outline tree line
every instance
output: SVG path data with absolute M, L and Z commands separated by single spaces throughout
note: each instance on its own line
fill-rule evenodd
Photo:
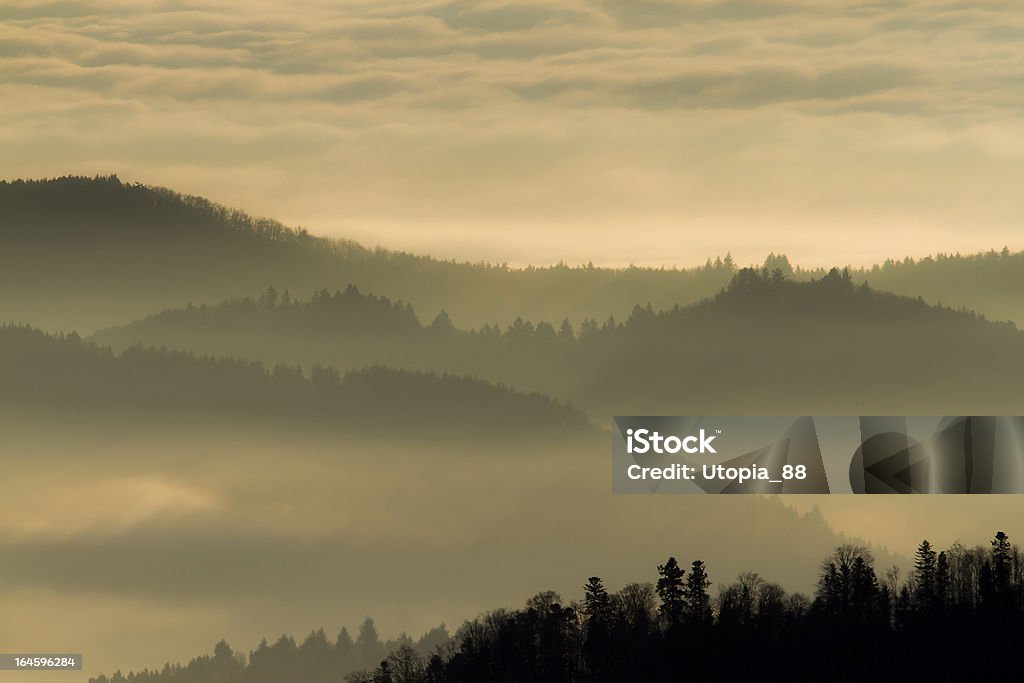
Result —
M 368 616 L 358 627 L 355 638 L 344 626 L 335 638 L 329 638 L 323 628 L 312 631 L 300 642 L 285 634 L 272 643 L 264 639 L 247 655 L 235 652 L 227 642 L 222 640 L 215 645 L 212 655 L 201 655 L 184 664 L 167 663 L 161 668 L 123 674 L 119 672 L 90 679 L 90 683 L 187 683 L 195 681 L 226 683 L 243 680 L 249 683 L 278 683 L 282 681 L 301 681 L 305 683 L 338 683 L 347 675 L 378 667 L 382 661 L 422 660 L 451 646 L 451 636 L 444 623 L 431 629 L 416 640 L 402 632 L 396 639 L 382 640 L 373 619 Z
M 603 268 L 588 264 L 514 268 L 502 263 L 459 262 L 364 246 L 349 240 L 324 238 L 200 198 L 107 176 L 90 178 L 72 176 L 40 180 L 0 181 L 0 284 L 6 290 L 0 308 L 2 318 L 66 329 L 95 329 L 190 301 L 211 302 L 249 295 L 272 282 L 281 290 L 309 292 L 324 287 L 335 290 L 354 282 L 365 290 L 387 292 L 433 314 L 443 307 L 464 326 L 476 328 L 497 319 L 570 320 L 626 318 L 636 302 L 650 302 L 656 310 L 693 303 L 720 291 L 740 269 L 731 255 L 714 257 L 697 266 Z M 850 271 L 856 285 L 868 280 L 873 287 L 929 301 L 968 307 L 998 319 L 1024 320 L 1024 252 L 999 251 L 896 260 Z M 770 272 L 778 269 L 789 279 L 804 281 L 824 277 L 829 269 L 794 267 L 785 255 L 772 253 L 760 264 Z
M 839 317 L 852 315 L 891 318 L 909 317 L 954 321 L 985 321 L 984 317 L 964 307 L 929 306 L 921 298 L 913 299 L 875 290 L 865 283 L 855 286 L 850 270 L 833 269 L 810 281 L 797 280 L 781 268 L 740 268 L 721 292 L 686 308 L 678 304 L 657 313 L 651 304 L 634 304 L 628 317 L 618 322 L 613 314 L 602 320 L 584 317 L 577 330 L 568 317 L 554 323 L 543 320 L 534 322 L 519 316 L 503 328 L 499 323 L 463 328 L 442 308 L 428 325 L 422 322 L 410 303 L 360 291 L 354 283 L 341 290 L 320 289 L 305 301 L 293 297 L 290 291 L 269 286 L 257 297 L 232 298 L 219 304 L 167 309 L 126 326 L 104 330 L 94 336 L 99 340 L 123 343 L 141 336 L 172 335 L 186 331 L 213 333 L 235 332 L 247 335 L 255 332 L 287 335 L 300 345 L 305 334 L 331 338 L 334 342 L 345 337 L 377 337 L 376 343 L 399 334 L 419 343 L 424 332 L 483 340 L 503 339 L 510 342 L 597 342 L 597 333 L 633 329 L 650 324 L 688 317 L 688 313 L 727 310 L 764 315 L 766 311 L 791 316 L 797 312 L 818 316 Z M 993 323 L 1000 329 L 1015 330 L 1013 323 Z
M 780 677 L 801 680 L 883 680 L 930 675 L 946 678 L 969 672 L 974 678 L 1016 672 L 1015 646 L 1024 630 L 1024 554 L 1000 531 L 987 545 L 970 548 L 958 543 L 940 551 L 925 539 L 915 550 L 913 569 L 904 576 L 894 567 L 879 574 L 870 552 L 862 546 L 842 545 L 822 561 L 814 594 L 791 593 L 753 572 L 745 572 L 712 595 L 710 571 L 700 559 L 685 565 L 672 556 L 658 566 L 653 582 L 629 584 L 613 592 L 595 575 L 582 585 L 582 600 L 567 602 L 551 590 L 534 595 L 521 609 L 496 609 L 464 623 L 450 640 L 439 631 L 417 643 L 400 639 L 374 664 L 353 672 L 338 664 L 353 651 L 384 653 L 379 647 L 367 648 L 363 630 L 354 646 L 345 631 L 333 647 L 316 631 L 299 647 L 285 637 L 269 648 L 265 641 L 246 658 L 220 642 L 212 656 L 199 657 L 186 666 L 166 666 L 162 671 L 97 677 L 91 683 L 242 683 L 285 680 L 303 683 L 344 680 L 353 683 L 429 683 L 475 681 L 553 681 L 732 680 L 770 670 Z
M 740 269 L 718 293 L 695 304 L 657 309 L 650 303 L 634 304 L 628 317 L 554 322 L 516 318 L 506 324 L 488 323 L 473 329 L 442 310 L 429 322 L 421 321 L 410 304 L 359 291 L 353 284 L 342 291 L 321 290 L 304 302 L 271 287 L 259 297 L 165 311 L 134 324 L 97 333 L 96 340 L 119 347 L 139 342 L 220 355 L 232 353 L 266 362 L 323 363 L 344 369 L 377 363 L 410 369 L 461 373 L 559 397 L 596 415 L 671 412 L 679 414 L 777 410 L 805 414 L 810 393 L 838 414 L 883 409 L 898 414 L 906 405 L 939 414 L 956 414 L 960 403 L 976 411 L 1002 413 L 1020 403 L 1018 390 L 1024 338 L 1012 323 L 989 321 L 969 310 L 927 304 L 922 300 L 875 290 L 846 271 L 834 269 L 811 281 L 792 279 L 780 268 Z M 750 392 L 751 385 L 771 387 L 771 392 Z
M 181 194 L 170 189 L 123 182 L 115 175 L 90 177 L 66 176 L 51 179 L 0 181 L 0 211 L 6 217 L 0 228 L 5 239 L 15 243 L 57 238 L 78 245 L 101 244 L 109 238 L 123 242 L 137 235 L 159 240 L 201 237 L 208 241 L 214 237 L 239 242 L 247 238 L 285 244 L 289 243 L 342 255 L 364 254 L 368 252 L 355 242 L 315 237 L 304 229 L 288 227 L 273 219 L 253 217 L 243 211 L 227 207 L 198 196 Z
M 345 373 L 316 363 L 306 372 L 301 367 L 281 364 L 268 368 L 257 362 L 135 346 L 119 353 L 88 343 L 75 333 L 51 335 L 27 326 L 0 325 L 0 402 L 20 410 L 59 409 L 109 412 L 118 420 L 181 414 L 213 418 L 276 418 L 293 423 L 307 421 L 348 431 L 382 431 L 388 435 L 524 437 L 539 433 L 580 433 L 590 429 L 587 418 L 567 405 L 538 393 L 524 393 L 472 378 L 450 374 L 401 371 L 377 366 Z
M 0 318 L 67 329 L 94 329 L 189 301 L 212 302 L 250 294 L 270 283 L 293 292 L 341 288 L 353 282 L 368 290 L 385 291 L 428 311 L 446 307 L 457 318 L 478 325 L 499 316 L 601 315 L 626 312 L 634 301 L 651 299 L 658 305 L 694 300 L 717 291 L 733 275 L 731 258 L 697 268 L 600 268 L 590 264 L 513 268 L 504 263 L 458 262 L 379 248 L 367 248 L 349 240 L 324 238 L 197 197 L 135 183 L 125 183 L 115 176 L 71 177 L 0 182 L 0 285 L 7 295 L 0 302 Z

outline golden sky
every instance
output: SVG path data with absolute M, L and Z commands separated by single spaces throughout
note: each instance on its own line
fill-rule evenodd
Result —
M 371 0 L 274 2 L 262 0 L 6 0 L 0 4 L 0 153 L 4 178 L 117 172 L 123 179 L 165 185 L 324 233 L 442 256 L 526 263 L 568 262 L 691 264 L 731 250 L 741 262 L 760 260 L 769 251 L 785 251 L 803 264 L 862 263 L 908 254 L 1024 246 L 1019 228 L 1024 162 L 1024 5 L 1015 0 L 944 1 L 632 0 L 459 1 Z

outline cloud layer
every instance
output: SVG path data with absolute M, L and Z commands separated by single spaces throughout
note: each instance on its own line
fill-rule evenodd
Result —
M 608 0 L 527 2 L 400 0 L 280 3 L 176 0 L 81 2 L 13 0 L 0 7 L 0 153 L 6 177 L 102 172 L 178 188 L 325 232 L 442 255 L 529 262 L 569 261 L 691 263 L 728 250 L 752 258 L 781 249 L 813 262 L 862 262 L 905 253 L 1018 246 L 1018 183 L 1024 164 L 1024 9 L 1012 1 L 950 2 L 900 1 L 852 2 Z

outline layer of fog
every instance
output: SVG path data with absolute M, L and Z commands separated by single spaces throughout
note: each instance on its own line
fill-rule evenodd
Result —
M 969 543 L 984 542 L 998 526 L 1019 539 L 1021 501 L 1015 497 L 956 498 L 828 497 L 773 499 L 748 496 L 612 496 L 607 442 L 602 438 L 580 444 L 399 444 L 381 440 L 348 441 L 261 429 L 247 432 L 210 428 L 172 431 L 79 423 L 30 424 L 3 417 L 5 475 L 0 481 L 0 590 L 6 609 L 0 611 L 0 639 L 8 650 L 84 652 L 88 673 L 157 666 L 206 652 L 222 637 L 243 653 L 286 632 L 299 637 L 322 625 L 332 634 L 372 614 L 385 638 L 406 630 L 414 636 L 443 621 L 453 630 L 465 619 L 492 607 L 517 606 L 539 590 L 552 589 L 577 600 L 586 577 L 597 574 L 614 590 L 631 581 L 654 581 L 656 566 L 672 554 L 685 563 L 704 558 L 716 585 L 730 581 L 742 570 L 752 569 L 792 590 L 812 592 L 818 563 L 836 543 L 849 540 L 828 527 L 871 539 L 881 569 L 906 556 L 923 536 L 942 547 L 959 538 Z

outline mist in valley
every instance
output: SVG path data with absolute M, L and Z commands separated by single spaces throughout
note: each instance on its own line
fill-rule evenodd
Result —
M 286 632 L 299 637 L 321 626 L 333 633 L 373 616 L 383 638 L 406 632 L 415 638 L 443 621 L 452 632 L 466 619 L 499 606 L 517 607 L 540 590 L 556 590 L 568 600 L 579 599 L 585 578 L 598 572 L 611 588 L 654 579 L 654 568 L 669 555 L 706 561 L 714 585 L 731 582 L 740 571 L 752 570 L 792 591 L 813 592 L 818 563 L 840 542 L 866 543 L 880 566 L 907 565 L 913 539 L 928 538 L 936 544 L 982 540 L 997 527 L 1015 537 L 1024 533 L 1018 497 L 744 496 L 611 496 L 607 435 L 498 442 L 477 440 L 427 441 L 343 437 L 254 425 L 247 430 L 187 422 L 135 426 L 69 415 L 58 421 L 7 412 L 3 417 L 5 476 L 0 486 L 0 545 L 5 558 L 0 579 L 5 600 L 0 635 L 8 649 L 56 648 L 85 653 L 87 674 L 157 666 L 207 651 L 222 637 L 243 653 Z

